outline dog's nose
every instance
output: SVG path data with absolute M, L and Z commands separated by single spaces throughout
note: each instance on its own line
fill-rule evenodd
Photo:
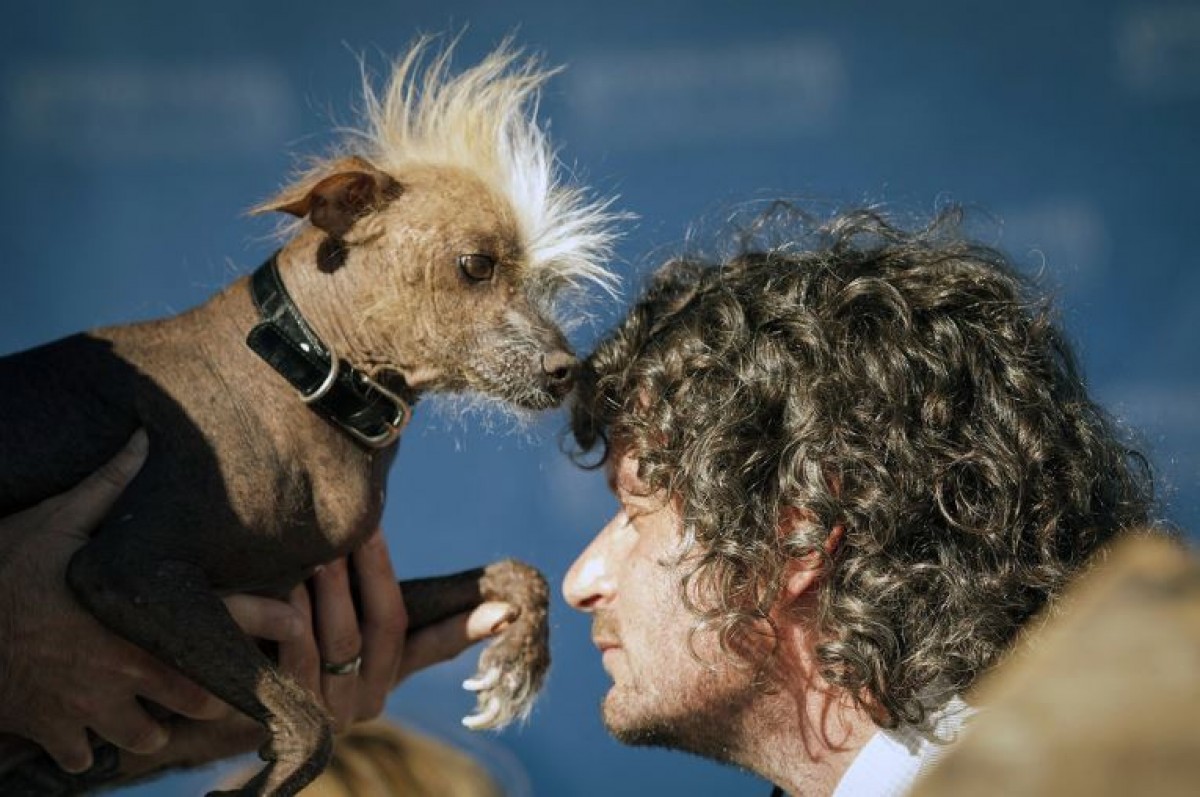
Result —
M 566 394 L 572 386 L 578 361 L 576 357 L 567 351 L 556 351 L 549 354 L 542 354 L 542 368 L 552 392 L 560 397 Z

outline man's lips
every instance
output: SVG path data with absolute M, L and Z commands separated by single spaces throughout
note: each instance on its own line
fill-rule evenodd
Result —
M 607 612 L 599 612 L 593 617 L 592 632 L 591 636 L 593 643 L 602 653 L 608 650 L 621 647 L 617 631 L 618 627 L 615 616 Z
M 615 681 L 617 677 L 617 672 L 619 668 L 615 661 L 620 655 L 621 647 L 619 643 L 612 639 L 602 638 L 593 640 L 597 648 L 600 655 L 600 660 L 603 667 Z

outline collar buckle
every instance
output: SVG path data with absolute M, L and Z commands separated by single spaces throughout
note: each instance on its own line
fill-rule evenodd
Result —
M 369 391 L 377 393 L 386 399 L 395 407 L 396 413 L 392 419 L 387 421 L 385 430 L 376 435 L 369 435 L 353 427 L 346 428 L 359 441 L 372 448 L 385 448 L 393 444 L 399 437 L 411 419 L 412 411 L 410 404 L 361 371 L 357 371 L 355 375 L 363 387 Z
M 330 356 L 330 367 L 327 375 L 322 383 L 313 391 L 307 394 L 300 392 L 300 398 L 306 404 L 313 404 L 328 394 L 336 382 L 341 368 L 341 359 L 336 356 Z

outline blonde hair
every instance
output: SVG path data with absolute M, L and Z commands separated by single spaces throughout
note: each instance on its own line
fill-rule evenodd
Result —
M 336 738 L 333 758 L 325 772 L 300 792 L 300 797 L 503 797 L 503 791 L 485 769 L 469 755 L 446 743 L 384 721 L 358 723 Z M 223 788 L 242 783 L 254 773 L 243 771 L 223 780 Z
M 541 88 L 559 69 L 544 69 L 537 57 L 527 57 L 507 38 L 478 64 L 458 74 L 451 74 L 450 65 L 456 39 L 428 58 L 432 37 L 421 36 L 393 66 L 391 77 L 381 94 L 376 92 L 364 68 L 362 121 L 359 126 L 341 127 L 342 140 L 335 153 L 313 161 L 296 183 L 305 183 L 347 156 L 361 157 L 390 174 L 414 165 L 453 166 L 476 176 L 511 207 L 531 272 L 556 285 L 577 288 L 590 281 L 615 297 L 618 277 L 605 266 L 616 236 L 611 226 L 628 215 L 610 212 L 611 199 L 592 201 L 581 187 L 563 182 L 559 161 L 536 117 Z

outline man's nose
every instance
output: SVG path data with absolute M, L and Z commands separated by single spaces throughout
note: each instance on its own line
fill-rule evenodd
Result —
M 578 610 L 587 612 L 602 607 L 611 601 L 615 595 L 616 585 L 613 569 L 613 547 L 622 515 L 618 513 L 596 536 L 571 566 L 563 581 L 563 594 L 568 604 Z

